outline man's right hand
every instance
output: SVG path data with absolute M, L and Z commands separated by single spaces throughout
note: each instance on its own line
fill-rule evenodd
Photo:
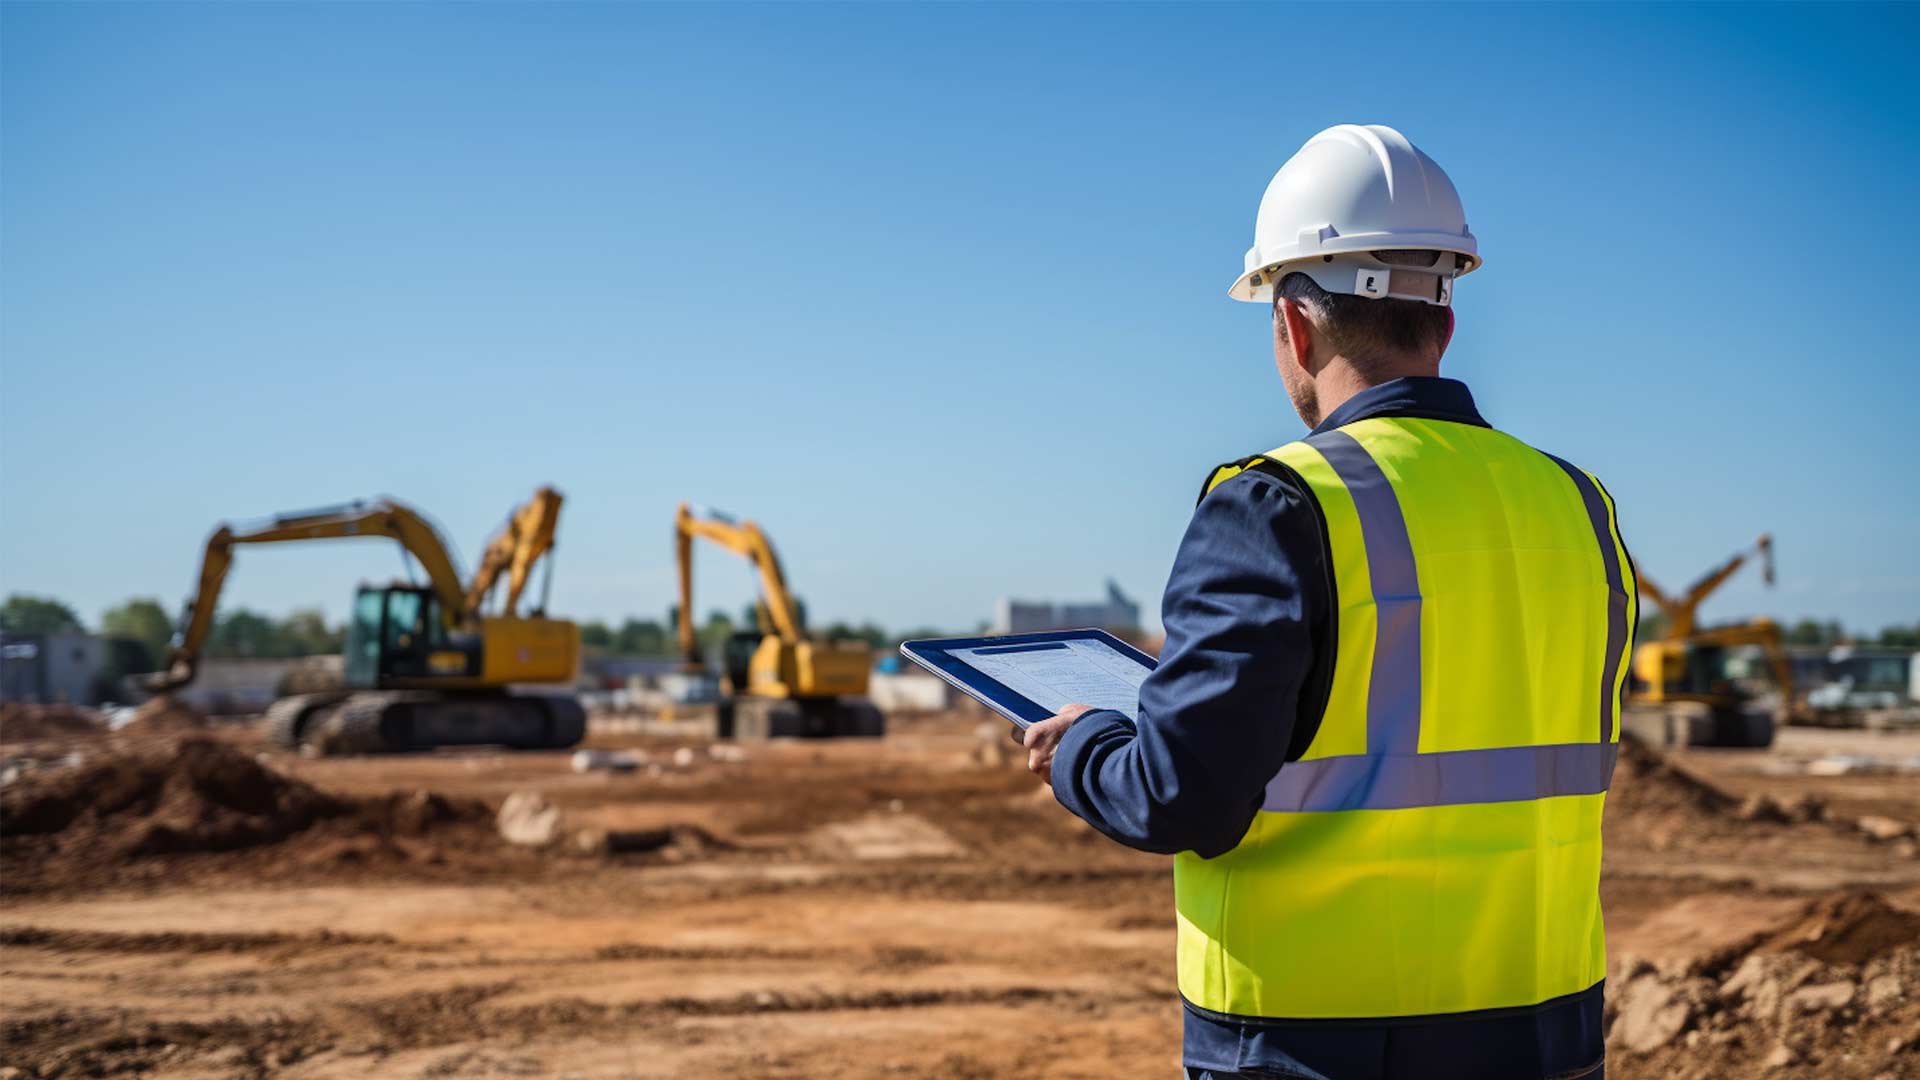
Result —
M 1092 710 L 1090 705 L 1070 704 L 1062 708 L 1061 712 L 1028 728 L 1022 741 L 1029 751 L 1028 769 L 1050 784 L 1051 765 L 1056 748 L 1068 728 L 1082 715 Z

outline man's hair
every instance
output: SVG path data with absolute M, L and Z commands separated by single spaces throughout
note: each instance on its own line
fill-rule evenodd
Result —
M 1404 356 L 1418 356 L 1443 351 L 1451 330 L 1450 309 L 1420 301 L 1329 293 L 1302 272 L 1285 274 L 1277 288 L 1275 303 L 1282 297 L 1297 301 L 1338 352 L 1362 368 L 1381 365 Z

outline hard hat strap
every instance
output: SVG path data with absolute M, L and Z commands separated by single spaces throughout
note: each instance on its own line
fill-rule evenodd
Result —
M 1375 298 L 1398 298 L 1419 300 L 1440 305 L 1449 305 L 1453 275 L 1405 268 L 1377 269 L 1363 267 L 1356 271 L 1352 294 Z
M 1432 270 L 1388 265 L 1368 255 L 1348 255 L 1319 260 L 1277 264 L 1250 275 L 1249 284 L 1263 296 L 1270 297 L 1287 274 L 1302 273 L 1327 292 L 1378 299 L 1389 298 L 1419 301 L 1440 306 L 1450 306 L 1453 283 L 1459 263 L 1458 257 L 1446 254 Z

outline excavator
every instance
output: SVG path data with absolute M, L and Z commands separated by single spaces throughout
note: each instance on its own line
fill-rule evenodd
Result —
M 1775 579 L 1771 536 L 1763 534 L 1757 541 L 1699 579 L 1682 594 L 1669 594 L 1643 573 L 1639 575 L 1639 591 L 1658 606 L 1666 622 L 1661 638 L 1637 645 L 1632 663 L 1639 699 L 1672 716 L 1690 713 L 1699 719 L 1685 741 L 1696 745 L 1763 747 L 1771 744 L 1776 721 L 1785 722 L 1792 713 L 1795 691 L 1791 667 L 1783 651 L 1779 626 L 1767 617 L 1702 630 L 1697 623 L 1698 607 L 1749 561 L 1759 560 L 1765 582 L 1771 586 Z M 1747 645 L 1758 645 L 1766 658 L 1780 701 L 1776 711 L 1737 684 L 1727 671 L 1727 649 Z
M 679 578 L 678 640 L 684 664 L 690 671 L 706 668 L 693 621 L 692 572 L 694 539 L 703 539 L 748 559 L 757 570 L 761 588 L 756 600 L 758 630 L 734 634 L 725 644 L 723 661 L 725 694 L 719 722 L 720 735 L 751 739 L 791 736 L 883 736 L 884 716 L 866 697 L 872 662 L 871 647 L 863 641 L 823 641 L 807 636 L 771 542 L 754 522 L 682 503 L 676 511 L 676 550 Z
M 217 602 L 238 546 L 367 537 L 391 538 L 424 570 L 427 582 L 359 586 L 347 632 L 341 687 L 283 697 L 267 709 L 263 722 L 269 742 L 310 753 L 407 751 L 450 745 L 494 744 L 521 749 L 568 748 L 584 737 L 585 712 L 571 693 L 516 692 L 518 684 L 571 683 L 579 666 L 580 634 L 574 622 L 549 618 L 539 609 L 523 617 L 516 610 L 537 563 L 552 550 L 562 495 L 543 486 L 487 546 L 472 582 L 463 585 L 445 540 L 422 514 L 391 497 L 278 516 L 258 525 L 219 525 L 206 544 L 196 592 L 186 606 L 166 669 L 147 679 L 149 689 L 163 694 L 192 683 L 212 626 Z M 487 613 L 485 605 L 503 579 L 508 587 L 501 610 Z

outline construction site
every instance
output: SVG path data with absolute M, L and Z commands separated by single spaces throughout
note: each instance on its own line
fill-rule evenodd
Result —
M 1920 1080 L 1920 504 L 1909 278 L 1879 265 L 1920 244 L 1919 5 L 1451 5 L 670 3 L 100 3 L 0 2 L 0 1080 L 670 1080 L 1110 1080 Z
M 426 519 L 393 500 L 216 529 L 167 665 L 138 680 L 153 696 L 113 718 L 72 705 L 5 704 L 0 809 L 0 1033 L 12 1077 L 690 1076 L 1110 1076 L 1177 1059 L 1181 1006 L 1168 981 L 1174 934 L 1170 862 L 1115 845 L 1057 807 L 1000 720 L 975 703 L 936 694 L 882 711 L 867 644 L 814 638 L 804 627 L 771 543 L 755 523 L 681 506 L 675 549 L 686 613 L 696 541 L 744 556 L 759 576 L 760 630 L 734 634 L 711 660 L 683 618 L 675 690 L 617 707 L 560 683 L 541 695 L 484 686 L 486 642 L 508 633 L 556 643 L 550 683 L 580 664 L 574 624 L 517 610 L 533 572 L 551 552 L 562 496 L 545 487 L 510 515 L 464 582 Z M 1604 823 L 1611 1074 L 1624 1077 L 1906 1077 L 1920 1064 L 1920 736 L 1914 706 L 1814 710 L 1799 693 L 1771 622 L 1696 627 L 1694 609 L 1751 561 L 1773 573 L 1765 537 L 1681 591 L 1642 582 L 1666 629 L 1640 646 Z M 238 545 L 365 537 L 395 540 L 427 568 L 428 587 L 360 587 L 337 686 L 293 685 L 262 714 L 210 717 L 178 696 L 194 679 L 207 623 Z M 1071 1043 L 1017 1037 L 1037 1008 L 1077 1033 Z
M 1170 864 L 1111 843 L 1054 806 L 1051 793 L 1023 769 L 1001 723 L 965 711 L 893 718 L 885 739 L 739 741 L 588 734 L 586 748 L 621 755 L 628 768 L 574 772 L 571 753 L 460 751 L 388 757 L 306 758 L 268 746 L 253 727 L 212 727 L 158 708 L 115 733 L 10 710 L 3 725 L 9 760 L 74 758 L 6 785 L 1 975 L 7 1064 L 21 1077 L 693 1076 L 1111 1076 L 1177 1060 L 1181 1007 L 1169 984 L 1173 938 Z M 1820 760 L 1920 756 L 1920 737 L 1792 728 L 1773 750 L 1658 753 L 1629 742 L 1607 803 L 1603 892 L 1610 950 L 1611 1074 L 1627 1077 L 1911 1077 L 1920 1049 L 1920 787 L 1909 770 L 1821 775 Z M 1015 1037 L 1038 1007 L 1076 1035 L 1070 1042 Z

